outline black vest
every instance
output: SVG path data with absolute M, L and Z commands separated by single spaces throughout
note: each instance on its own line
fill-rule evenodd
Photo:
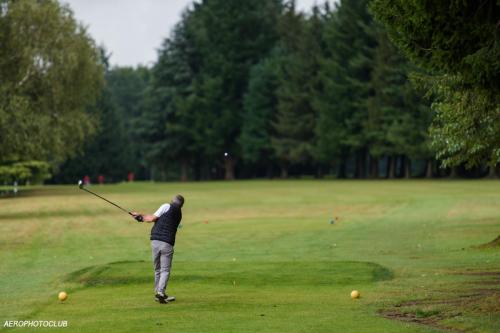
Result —
M 174 246 L 177 229 L 180 222 L 182 218 L 182 214 L 181 209 L 178 205 L 170 204 L 170 207 L 166 213 L 162 214 L 154 224 L 151 230 L 151 235 L 150 240 L 157 240 L 169 243 L 170 245 Z

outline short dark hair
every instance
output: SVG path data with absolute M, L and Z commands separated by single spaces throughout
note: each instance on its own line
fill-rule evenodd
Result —
M 172 203 L 176 204 L 180 207 L 182 207 L 184 203 L 184 201 L 185 201 L 183 196 L 179 194 L 177 195 L 173 198 Z

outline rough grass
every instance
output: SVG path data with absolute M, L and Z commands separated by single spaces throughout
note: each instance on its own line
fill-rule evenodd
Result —
M 2 328 L 5 320 L 69 320 L 68 332 L 146 332 L 160 329 L 179 332 L 434 332 L 442 331 L 493 332 L 499 327 L 499 271 L 500 253 L 497 246 L 479 249 L 473 246 L 488 243 L 500 233 L 500 183 L 496 181 L 242 181 L 201 183 L 146 183 L 94 186 L 94 190 L 130 209 L 151 212 L 179 191 L 186 196 L 183 225 L 179 232 L 169 293 L 178 296 L 175 303 L 162 306 L 152 301 L 152 269 L 148 236 L 150 225 L 138 224 L 120 211 L 73 186 L 42 187 L 23 192 L 16 198 L 0 198 L 0 331 L 23 330 Z M 65 303 L 57 302 L 57 292 L 65 289 L 70 296 Z M 354 288 L 361 292 L 361 299 L 351 301 L 349 294 Z

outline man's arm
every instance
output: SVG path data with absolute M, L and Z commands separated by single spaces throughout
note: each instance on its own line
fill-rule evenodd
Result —
M 156 222 L 160 216 L 167 212 L 170 208 L 170 204 L 163 204 L 154 214 L 150 215 L 144 215 L 140 213 L 135 212 L 131 212 L 131 213 L 138 222 Z
M 142 216 L 144 222 L 156 222 L 158 219 L 158 217 L 154 215 L 144 214 L 143 214 L 136 212 L 131 212 L 131 213 L 134 217 L 134 218 L 138 216 Z

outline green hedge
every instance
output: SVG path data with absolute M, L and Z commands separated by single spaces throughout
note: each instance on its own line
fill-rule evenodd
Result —
M 0 165 L 0 182 L 12 182 L 17 181 L 23 183 L 29 182 L 32 183 L 42 183 L 43 181 L 51 176 L 50 171 L 50 166 L 47 162 L 39 161 L 25 161 L 23 162 L 18 162 L 4 165 Z

